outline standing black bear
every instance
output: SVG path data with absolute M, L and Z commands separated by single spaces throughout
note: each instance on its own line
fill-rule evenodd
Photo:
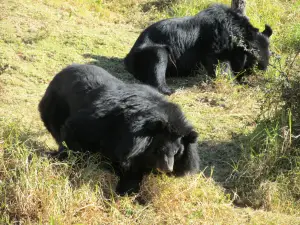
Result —
M 119 80 L 100 67 L 89 65 L 74 64 L 64 69 L 56 75 L 49 85 L 39 105 L 40 114 L 45 126 L 55 139 L 59 146 L 59 151 L 65 150 L 61 142 L 65 141 L 69 149 L 77 151 L 101 152 L 103 156 L 110 159 L 120 180 L 117 186 L 117 193 L 122 194 L 136 192 L 144 174 L 150 173 L 152 169 L 158 169 L 165 172 L 171 172 L 178 177 L 190 173 L 196 173 L 199 169 L 199 158 L 197 150 L 197 133 L 187 121 L 181 110 L 176 104 L 169 102 L 158 92 L 149 86 L 138 84 L 127 84 Z
M 262 33 L 256 28 L 251 25 L 247 17 L 243 16 L 239 11 L 230 8 L 224 5 L 217 4 L 210 7 L 193 16 L 162 20 L 146 28 L 140 35 L 129 53 L 124 60 L 126 69 L 142 82 L 149 84 L 157 88 L 160 92 L 169 95 L 174 92 L 166 85 L 165 74 L 172 76 L 188 76 L 196 66 L 200 63 L 204 66 L 210 76 L 215 77 L 215 67 L 219 61 L 224 61 L 229 63 L 232 70 L 235 74 L 251 67 L 258 61 L 258 68 L 262 70 L 266 70 L 269 60 L 269 38 L 272 34 L 272 29 L 267 25 Z

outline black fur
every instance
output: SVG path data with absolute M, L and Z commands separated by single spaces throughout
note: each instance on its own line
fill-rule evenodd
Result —
M 116 191 L 121 194 L 136 192 L 142 179 L 143 175 L 150 173 L 154 168 L 166 172 L 171 172 L 178 177 L 190 173 L 196 173 L 199 169 L 199 158 L 197 150 L 197 133 L 185 118 L 181 110 L 176 104 L 169 102 L 156 90 L 148 86 L 139 84 L 127 84 L 119 80 L 100 67 L 89 65 L 74 64 L 60 71 L 50 83 L 39 105 L 39 109 L 42 121 L 60 146 L 59 150 L 63 149 L 62 143 L 64 140 L 70 150 L 81 151 L 101 152 L 103 156 L 111 160 L 115 170 L 120 178 Z
M 266 70 L 269 60 L 269 38 L 272 34 L 272 29 L 267 24 L 264 31 L 260 33 L 257 28 L 253 27 L 250 23 L 247 17 L 243 16 L 240 12 L 232 9 L 224 5 L 217 4 L 210 7 L 193 16 L 179 18 L 165 19 L 154 24 L 145 29 L 139 36 L 131 50 L 125 58 L 124 61 L 126 69 L 142 82 L 149 84 L 157 88 L 161 92 L 168 95 L 174 93 L 166 84 L 165 76 L 188 76 L 200 63 L 204 66 L 210 76 L 215 77 L 215 67 L 219 61 L 229 63 L 235 75 L 243 70 L 251 68 L 258 62 L 258 68 L 262 70 Z

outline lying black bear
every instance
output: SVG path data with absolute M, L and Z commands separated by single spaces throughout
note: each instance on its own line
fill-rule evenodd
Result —
M 126 69 L 142 82 L 149 84 L 157 88 L 161 92 L 168 95 L 174 93 L 166 84 L 165 76 L 187 76 L 200 64 L 202 64 L 210 76 L 215 77 L 215 66 L 220 62 L 227 62 L 235 74 L 252 67 L 257 63 L 260 70 L 266 70 L 269 60 L 269 38 L 272 34 L 272 29 L 267 25 L 262 33 L 256 28 L 251 25 L 247 17 L 243 16 L 239 11 L 230 8 L 224 5 L 214 5 L 193 16 L 162 20 L 146 28 L 139 36 L 131 50 L 125 58 L 124 61 Z
M 150 173 L 153 168 L 166 172 L 171 172 L 176 176 L 181 176 L 190 173 L 196 173 L 199 169 L 199 158 L 197 150 L 197 133 L 187 121 L 181 110 L 176 104 L 169 102 L 158 92 L 149 86 L 138 84 L 127 84 L 119 80 L 100 67 L 89 65 L 74 64 L 64 69 L 54 77 L 46 91 L 39 105 L 39 110 L 45 126 L 58 143 L 60 152 L 64 149 L 62 144 L 63 140 L 71 150 L 82 151 L 100 152 L 111 161 L 120 180 L 117 186 L 117 193 L 122 194 L 136 192 L 144 174 Z

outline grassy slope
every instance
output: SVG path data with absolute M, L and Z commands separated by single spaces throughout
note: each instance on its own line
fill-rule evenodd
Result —
M 294 213 L 287 215 L 279 211 L 255 211 L 249 208 L 241 209 L 235 208 L 220 186 L 211 179 L 198 176 L 179 179 L 150 177 L 145 179 L 145 184 L 140 194 L 147 205 L 134 204 L 134 197 L 119 198 L 111 193 L 116 182 L 115 177 L 100 169 L 101 164 L 94 156 L 83 160 L 77 159 L 83 156 L 71 156 L 69 160 L 63 163 L 50 161 L 35 154 L 35 150 L 56 149 L 55 144 L 40 122 L 37 105 L 52 77 L 65 66 L 72 63 L 94 63 L 106 69 L 122 79 L 134 82 L 130 75 L 123 68 L 122 59 L 129 50 L 141 30 L 135 27 L 157 17 L 167 17 L 161 12 L 138 13 L 139 7 L 135 1 L 115 1 L 102 7 L 94 1 L 74 1 L 42 0 L 38 1 L 28 0 L 20 1 L 8 0 L 0 3 L 0 127 L 0 203 L 0 222 L 22 221 L 28 223 L 43 223 L 62 224 L 81 223 L 88 224 L 100 221 L 104 224 L 218 224 L 298 224 L 300 219 Z M 200 78 L 192 78 L 188 80 L 180 79 L 167 81 L 178 91 L 169 99 L 179 104 L 200 133 L 202 164 L 206 174 L 210 174 L 210 168 L 215 167 L 213 177 L 222 183 L 231 170 L 229 163 L 238 160 L 239 154 L 235 137 L 248 134 L 255 126 L 255 119 L 259 111 L 259 104 L 262 94 L 259 87 L 233 86 L 227 80 L 220 78 L 212 84 L 203 83 Z M 177 15 L 188 13 L 185 3 L 174 8 Z M 203 8 L 209 1 L 197 1 L 199 5 Z M 253 20 L 260 28 L 262 24 L 258 17 Z M 126 15 L 127 11 L 135 13 L 135 17 Z M 249 10 L 256 9 L 252 3 Z M 127 23 L 134 19 L 133 25 Z

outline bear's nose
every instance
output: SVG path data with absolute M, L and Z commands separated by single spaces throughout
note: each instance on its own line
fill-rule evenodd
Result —
M 174 163 L 174 157 L 169 157 L 166 155 L 164 156 L 164 160 L 166 167 L 166 172 L 171 172 L 173 171 Z

